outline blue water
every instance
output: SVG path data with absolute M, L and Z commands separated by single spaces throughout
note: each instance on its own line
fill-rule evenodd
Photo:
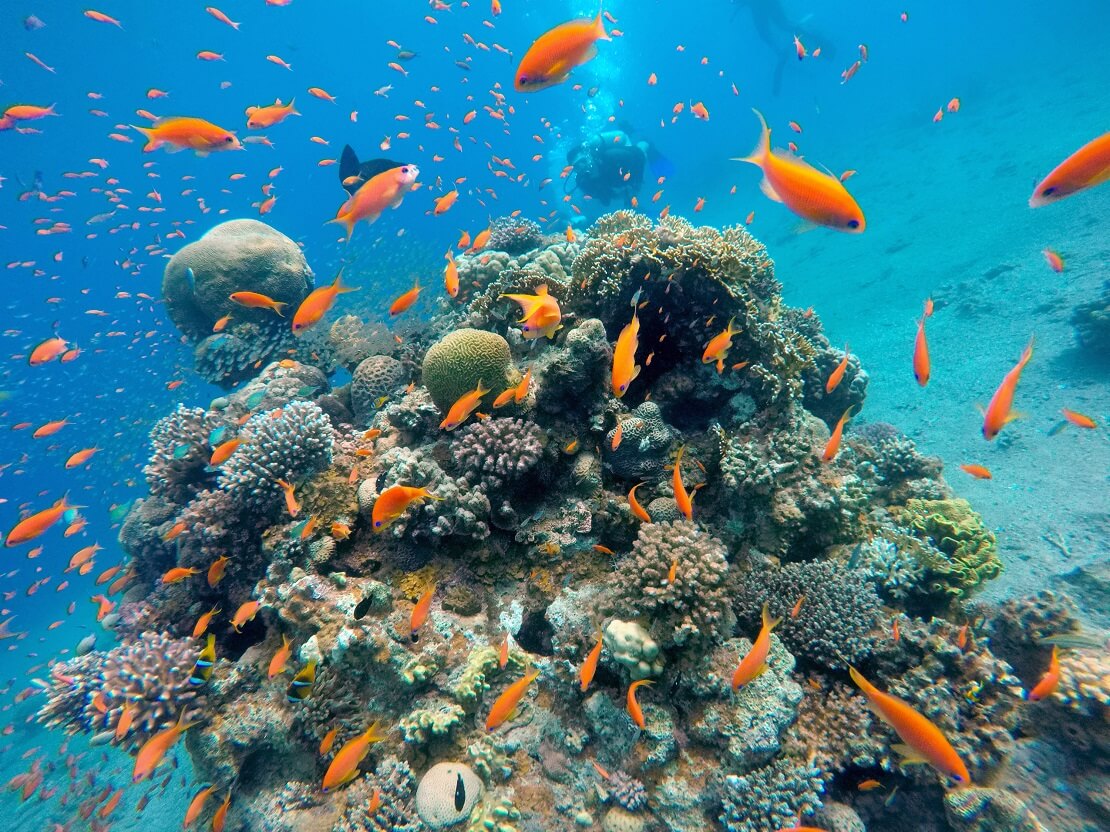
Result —
M 192 356 L 158 302 L 164 257 L 145 247 L 172 252 L 225 218 L 254 217 L 271 169 L 277 202 L 265 220 L 301 244 L 320 281 L 347 263 L 367 280 L 361 295 L 340 302 L 378 314 L 413 281 L 413 262 L 436 262 L 464 228 L 476 233 L 492 218 L 516 211 L 561 230 L 575 219 L 560 178 L 570 146 L 616 121 L 656 147 L 670 173 L 662 185 L 646 180 L 637 198 L 650 215 L 662 209 L 720 227 L 756 214 L 750 230 L 770 247 L 788 303 L 816 307 L 833 342 L 849 342 L 871 373 L 870 415 L 897 423 L 951 466 L 985 456 L 974 413 L 1034 331 L 1047 358 L 1025 378 L 1031 422 L 1022 457 L 997 460 L 1011 475 L 991 485 L 958 481 L 1013 551 L 1027 554 L 993 591 L 1032 587 L 1073 566 L 1039 541 L 1049 516 L 1093 558 L 1099 535 L 1075 504 L 1106 513 L 1107 442 L 1104 434 L 1049 444 L 1043 435 L 1065 405 L 1104 421 L 1110 414 L 1107 378 L 1073 348 L 1066 310 L 1093 295 L 1106 271 L 1110 185 L 1034 212 L 1025 205 L 1035 180 L 1110 124 L 1109 6 L 1104 2 L 782 3 L 784 13 L 824 54 L 798 62 L 787 30 L 766 44 L 755 33 L 746 3 L 606 2 L 621 32 L 565 85 L 525 96 L 511 89 L 515 62 L 536 35 L 567 17 L 596 12 L 594 3 L 504 1 L 504 14 L 491 19 L 485 2 L 452 3 L 448 12 L 420 2 L 298 1 L 280 9 L 256 0 L 223 0 L 218 7 L 243 26 L 237 32 L 204 13 L 205 2 L 103 2 L 95 8 L 120 19 L 124 30 L 84 18 L 81 3 L 19 0 L 0 7 L 0 110 L 14 103 L 55 104 L 60 117 L 27 123 L 42 133 L 0 132 L 0 258 L 5 322 L 0 343 L 0 529 L 68 494 L 89 521 L 83 534 L 63 540 L 60 526 L 41 538 L 42 556 L 27 560 L 27 546 L 5 551 L 3 613 L 26 638 L 6 642 L 4 722 L 18 725 L 0 770 L 3 780 L 22 768 L 12 757 L 50 739 L 22 727 L 31 705 L 9 705 L 34 667 L 91 632 L 110 642 L 93 620 L 93 577 L 122 558 L 107 510 L 143 494 L 148 428 L 179 402 L 205 406 L 219 391 L 191 372 Z M 800 228 L 797 218 L 759 194 L 756 169 L 734 162 L 756 143 L 755 106 L 772 123 L 776 144 L 796 140 L 807 159 L 835 171 L 859 170 L 848 185 L 869 219 L 864 236 Z M 200 116 L 246 136 L 244 108 L 294 98 L 301 115 L 262 132 L 277 145 L 209 156 L 141 152 L 135 111 Z M 423 187 L 372 226 L 360 224 L 348 249 L 331 219 L 342 200 L 335 166 L 323 166 L 346 142 L 364 159 L 382 155 L 421 166 Z M 952 314 L 932 328 L 936 375 L 925 400 L 908 375 L 909 347 L 922 299 L 940 289 Z M 82 351 L 71 363 L 28 368 L 26 353 L 55 330 Z M 90 576 L 60 574 L 72 552 L 95 541 L 104 547 Z M 432 200 L 461 178 L 459 202 L 443 217 L 431 217 Z M 72 423 L 49 439 L 10 427 L 64 418 Z M 40 171 L 44 193 L 74 192 L 60 201 L 18 200 Z M 85 468 L 65 471 L 68 454 L 94 445 L 102 449 Z M 1064 253 L 1069 269 L 1058 277 L 1040 259 L 1046 245 Z M 104 222 L 86 223 L 114 207 L 98 189 L 115 189 L 125 206 Z M 840 73 L 856 60 L 862 42 L 871 58 L 847 84 Z M 396 72 L 390 38 L 417 55 Z M 962 109 L 933 124 L 935 110 L 958 95 Z M 43 220 L 70 223 L 71 232 L 38 236 Z M 493 175 L 492 156 L 512 160 L 511 178 Z M 572 202 L 591 220 L 602 207 L 579 198 Z M 997 281 L 982 276 L 1001 262 L 1013 266 Z M 225 54 L 225 61 L 198 62 L 199 49 Z M 38 14 L 47 27 L 27 32 L 23 19 Z M 704 101 L 710 120 L 694 119 L 688 108 Z M 308 95 L 309 86 L 328 90 L 335 104 Z M 28 51 L 57 70 L 49 73 L 24 56 Z M 48 575 L 51 580 L 30 597 L 26 588 Z M 166 90 L 170 97 L 148 100 L 149 88 Z M 265 60 L 280 55 L 293 72 Z M 179 224 L 185 239 L 166 239 Z

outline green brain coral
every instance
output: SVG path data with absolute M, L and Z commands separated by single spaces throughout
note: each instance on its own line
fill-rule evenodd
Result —
M 422 367 L 422 381 L 437 407 L 445 414 L 462 395 L 475 389 L 480 381 L 492 392 L 486 398 L 487 407 L 494 397 L 520 380 L 520 376 L 512 362 L 509 345 L 503 337 L 495 333 L 465 328 L 453 331 L 430 348 L 425 355 Z
M 939 500 L 912 499 L 901 509 L 895 511 L 899 521 L 926 543 L 915 555 L 927 570 L 931 590 L 957 598 L 971 594 L 985 581 L 992 579 L 1001 573 L 1003 566 L 997 555 L 995 535 L 984 525 L 981 517 L 966 500 L 958 498 Z

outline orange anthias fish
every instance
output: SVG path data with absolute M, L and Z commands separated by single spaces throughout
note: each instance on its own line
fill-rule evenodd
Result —
M 357 287 L 346 286 L 341 283 L 342 271 L 332 284 L 314 289 L 301 303 L 295 313 L 292 322 L 292 332 L 298 336 L 319 322 L 334 304 L 339 294 L 358 291 Z
M 517 92 L 534 92 L 565 82 L 573 69 L 591 60 L 597 53 L 596 41 L 611 39 L 605 29 L 601 9 L 594 19 L 575 19 L 551 29 L 536 39 L 526 52 L 517 69 L 514 79 L 514 87 Z
M 230 805 L 232 794 L 230 788 L 224 800 L 213 815 L 211 826 L 212 832 L 224 832 L 228 810 Z
M 226 569 L 226 565 L 230 558 L 227 556 L 219 556 L 210 566 L 207 573 L 207 582 L 210 587 L 214 588 L 223 579 Z
M 28 361 L 30 366 L 38 366 L 51 361 L 63 354 L 68 348 L 68 342 L 59 337 L 52 337 L 43 341 L 34 347 L 30 354 Z
M 848 345 L 846 344 L 843 358 L 830 374 L 826 384 L 826 393 L 832 393 L 839 385 L 843 379 L 848 365 L 850 353 Z
M 401 314 L 411 308 L 417 301 L 422 288 L 416 279 L 413 287 L 396 298 L 391 304 L 389 308 L 389 313 L 391 317 Z
M 242 443 L 242 438 L 234 438 L 221 443 L 214 448 L 208 463 L 210 467 L 217 467 L 227 460 Z
M 845 425 L 851 414 L 853 408 L 851 405 L 839 419 L 830 436 L 822 455 L 823 462 L 831 462 L 836 456 L 839 450 Z
M 651 517 L 638 501 L 635 495 L 636 490 L 645 483 L 641 482 L 632 487 L 628 493 L 627 499 L 633 515 L 642 521 L 648 523 L 652 522 Z
M 543 337 L 552 338 L 560 327 L 561 309 L 557 299 L 549 294 L 547 284 L 542 284 L 536 288 L 536 294 L 503 294 L 499 296 L 508 298 L 518 303 L 521 307 L 522 317 L 517 321 L 522 324 L 522 335 L 527 341 Z
M 319 754 L 323 756 L 327 755 L 332 749 L 339 730 L 338 725 L 329 730 L 322 739 L 318 749 Z
M 189 149 L 202 156 L 212 152 L 230 150 L 242 150 L 243 146 L 235 134 L 212 123 L 199 118 L 178 117 L 158 120 L 152 127 L 146 128 L 131 125 L 147 139 L 147 143 L 143 148 L 143 152 L 148 153 L 166 146 L 171 153 Z
M 1050 660 L 1049 667 L 1039 682 L 1026 696 L 1029 701 L 1039 701 L 1050 695 L 1057 689 L 1060 679 L 1060 667 L 1058 659 L 1058 649 L 1054 644 Z
M 238 291 L 229 295 L 230 300 L 242 306 L 249 308 L 263 308 L 271 310 L 280 317 L 283 317 L 281 309 L 288 305 L 286 302 L 276 301 L 266 295 L 250 291 Z
M 201 789 L 191 800 L 184 818 L 183 828 L 188 829 L 198 818 L 203 811 L 208 800 L 217 788 L 213 785 Z
M 994 439 L 1004 426 L 1019 417 L 1011 411 L 1017 384 L 1026 365 L 1033 355 L 1034 340 L 1031 338 L 1017 363 L 1006 375 L 994 394 L 984 414 L 984 419 L 982 429 L 983 436 L 989 441 Z
M 410 618 L 410 638 L 414 637 L 416 633 L 426 622 L 430 613 L 431 603 L 434 597 L 436 587 L 432 584 L 418 600 L 411 611 Z
M 86 463 L 94 454 L 100 450 L 98 447 L 83 449 L 73 453 L 67 460 L 65 464 L 65 469 L 71 469 L 77 467 Z
M 440 428 L 448 431 L 452 431 L 461 425 L 481 404 L 482 397 L 489 393 L 489 389 L 483 387 L 483 382 L 479 381 L 475 389 L 464 394 L 452 405 L 447 415 L 440 424 Z
M 263 107 L 250 107 L 245 111 L 248 117 L 247 126 L 250 130 L 264 129 L 279 124 L 292 115 L 300 116 L 299 112 L 295 110 L 294 100 L 290 101 L 288 105 L 283 105 L 280 99 L 277 99 L 274 104 Z
M 359 766 L 368 753 L 371 745 L 382 741 L 387 737 L 379 731 L 378 722 L 374 722 L 364 733 L 349 741 L 341 747 L 332 760 L 323 778 L 322 786 L 324 791 L 328 792 L 355 779 L 360 773 Z
M 285 671 L 289 659 L 291 655 L 291 644 L 286 636 L 282 635 L 283 644 L 275 652 L 268 666 L 267 675 L 270 680 Z
M 763 171 L 762 190 L 771 199 L 782 203 L 797 215 L 810 222 L 850 233 L 862 233 L 867 225 L 862 211 L 837 177 L 817 170 L 800 158 L 780 151 L 772 152 L 770 142 L 770 131 L 761 113 L 755 111 L 760 120 L 762 131 L 759 143 L 750 156 L 735 160 L 755 164 Z
M 495 701 L 486 720 L 486 731 L 492 731 L 504 723 L 513 713 L 529 687 L 539 675 L 540 670 L 534 670 L 508 687 Z
M 386 208 L 396 208 L 401 204 L 405 195 L 415 187 L 419 171 L 416 165 L 402 165 L 382 172 L 367 180 L 340 208 L 335 218 L 331 222 L 343 224 L 347 229 L 347 240 L 350 240 L 355 225 L 362 220 L 373 223 Z
M 164 573 L 161 580 L 162 584 L 173 584 L 181 582 L 194 575 L 198 574 L 200 570 L 193 568 L 179 567 L 175 567 Z
M 452 252 L 448 251 L 446 256 L 447 262 L 444 272 L 444 280 L 445 290 L 449 296 L 453 298 L 457 296 L 459 292 L 459 277 L 457 265 L 454 259 Z
M 650 686 L 653 682 L 647 679 L 641 679 L 631 683 L 626 696 L 626 709 L 634 724 L 642 730 L 646 728 L 646 722 L 644 718 L 642 710 L 636 696 L 636 692 L 640 686 Z
M 257 614 L 261 606 L 260 601 L 246 601 L 238 608 L 230 621 L 236 632 L 241 632 L 242 627 L 253 619 Z
M 766 660 L 770 647 L 770 636 L 772 631 L 783 619 L 772 619 L 769 612 L 768 605 L 764 604 L 762 612 L 762 627 L 749 652 L 740 662 L 732 677 L 732 690 L 736 691 L 760 676 L 767 668 Z
M 1089 142 L 1063 161 L 1036 186 L 1029 202 L 1030 207 L 1036 208 L 1059 200 L 1085 189 L 1098 185 L 1110 179 L 1110 131 Z
M 435 199 L 435 206 L 432 214 L 437 216 L 442 214 L 449 210 L 457 200 L 459 194 L 457 188 L 442 196 Z
M 885 722 L 890 725 L 908 747 L 906 760 L 927 762 L 941 773 L 953 778 L 962 785 L 968 785 L 971 781 L 969 772 L 955 750 L 937 726 L 902 700 L 879 690 L 869 682 L 854 668 L 849 667 L 851 677 L 864 693 L 872 710 Z
M 703 352 L 702 359 L 703 364 L 716 362 L 720 372 L 732 346 L 732 338 L 741 331 L 733 328 L 734 318 L 729 320 L 726 329 L 712 338 L 707 344 Z
M 612 388 L 614 395 L 618 398 L 623 397 L 632 381 L 639 375 L 641 367 L 635 364 L 635 357 L 638 347 L 639 320 L 635 310 L 629 324 L 624 327 L 618 337 L 614 350 L 612 372 Z
M 153 735 L 150 739 L 146 741 L 137 754 L 133 772 L 133 782 L 137 783 L 151 776 L 155 769 L 178 739 L 193 723 L 184 723 L 184 710 L 176 724 Z
M 215 606 L 210 610 L 202 614 L 198 619 L 192 632 L 192 637 L 199 638 L 205 634 L 214 616 L 221 611 L 220 606 Z
M 401 485 L 393 485 L 381 492 L 376 499 L 372 511 L 372 524 L 375 532 L 380 532 L 403 514 L 412 503 L 427 499 L 441 499 L 423 487 L 412 487 Z
M 64 497 L 53 506 L 31 515 L 18 522 L 14 528 L 9 532 L 5 540 L 5 546 L 9 547 L 21 544 L 34 539 L 44 533 L 56 523 L 69 510 L 82 508 L 84 506 L 70 505 Z
M 285 480 L 279 479 L 274 482 L 282 489 L 289 514 L 293 517 L 297 516 L 300 510 L 300 506 L 295 497 L 295 486 Z
M 1096 422 L 1090 417 L 1084 414 L 1062 407 L 1061 412 L 1067 422 L 1078 427 L 1086 429 L 1095 429 L 1097 426 Z
M 580 689 L 583 693 L 588 689 L 596 673 L 603 646 L 604 638 L 603 632 L 599 630 L 596 643 L 587 656 L 579 670 Z
M 972 476 L 978 479 L 992 479 L 992 474 L 990 470 L 984 466 L 977 464 L 960 464 L 960 469 Z
M 922 387 L 926 386 L 930 378 L 931 368 L 925 326 L 926 312 L 918 322 L 917 332 L 915 338 L 912 363 L 915 380 Z
M 674 494 L 674 498 L 679 509 L 688 521 L 692 521 L 692 500 L 683 483 L 681 475 L 681 463 L 685 448 L 685 444 L 679 448 L 677 453 L 672 474 L 672 483 Z

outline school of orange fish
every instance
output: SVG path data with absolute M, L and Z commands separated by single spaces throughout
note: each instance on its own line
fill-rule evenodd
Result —
M 755 150 L 740 160 L 761 168 L 763 193 L 809 223 L 859 235 L 867 229 L 863 212 L 843 183 L 856 171 L 836 176 L 814 167 L 793 151 L 772 149 L 770 128 L 757 110 L 761 131 Z M 510 83 L 516 94 L 534 93 L 567 84 L 575 70 L 597 54 L 597 43 L 620 37 L 612 15 L 600 10 L 595 18 L 569 21 L 542 34 L 525 50 Z M 903 701 L 874 687 L 853 668 L 850 674 L 878 716 L 889 724 L 916 756 L 959 785 L 971 783 L 967 768 L 943 734 L 930 720 Z M 108 138 L 130 144 L 136 132 L 146 141 L 137 152 L 192 150 L 200 157 L 216 151 L 243 151 L 248 144 L 272 144 L 267 137 L 252 136 L 241 140 L 234 132 L 193 114 L 160 118 L 139 109 L 149 127 L 118 125 Z M 357 185 L 330 221 L 344 226 L 348 242 L 360 222 L 371 223 L 419 187 L 420 167 L 407 164 L 344 185 Z M 1110 180 L 1110 132 L 1097 137 L 1062 161 L 1035 187 L 1028 204 L 1035 209 Z M 43 509 L 41 495 L 21 505 L 25 516 L 5 535 L 6 548 L 32 543 L 67 518 L 66 538 L 81 531 L 80 507 L 64 496 Z M 541 286 L 535 293 L 504 296 L 520 305 L 519 325 L 525 339 L 554 338 L 563 316 L 557 301 Z M 1013 402 L 1022 372 L 1034 355 L 1032 339 L 1014 367 L 1003 377 L 983 413 L 982 435 L 992 441 L 1016 415 Z M 356 777 L 371 745 L 385 736 L 376 722 L 340 747 L 322 779 L 323 790 L 337 789 Z M 612 395 L 622 398 L 639 375 L 638 310 L 634 302 L 631 318 L 615 342 L 611 375 Z M 452 431 L 476 414 L 486 394 L 497 393 L 493 408 L 524 400 L 530 386 L 530 368 L 519 384 L 502 391 L 479 386 L 457 399 L 439 427 Z M 373 530 L 381 531 L 419 501 L 440 499 L 425 488 L 395 485 L 382 491 L 373 507 Z M 321 321 L 341 294 L 357 290 L 342 283 L 342 273 L 332 283 L 313 290 L 289 318 L 293 333 L 300 334 Z M 139 749 L 134 762 L 133 782 L 151 779 L 190 723 L 180 722 L 152 737 Z M 738 658 L 731 686 L 737 691 L 765 671 L 771 633 L 778 623 L 764 608 L 763 624 L 749 653 Z M 32 368 L 80 360 L 81 350 L 58 334 L 49 334 L 22 356 Z M 60 117 L 52 105 L 18 104 L 7 107 L 0 118 L 0 131 L 37 132 L 32 122 Z M 485 725 L 492 732 L 509 719 L 539 672 L 532 670 L 506 689 L 491 707 Z M 933 314 L 933 302 L 927 299 L 913 339 L 910 364 L 917 383 L 925 388 L 932 372 L 925 323 Z M 287 118 L 300 115 L 292 98 L 246 109 L 247 131 L 276 128 Z M 125 590 L 132 574 L 119 564 L 100 572 L 94 583 L 110 585 L 93 599 L 99 621 L 115 607 L 111 598 Z M 123 791 L 107 789 L 74 809 L 105 830 Z M 701 360 L 723 372 L 735 332 L 731 323 L 708 339 Z M 161 235 L 122 267 L 138 271 L 143 253 L 152 260 L 165 254 L 171 239 L 185 239 L 185 223 L 173 222 L 174 230 Z M 461 196 L 462 176 L 449 185 L 437 176 L 435 188 L 440 191 L 428 213 L 436 217 L 448 212 Z M 506 123 L 515 110 L 507 82 L 489 91 L 495 103 L 484 107 L 487 116 Z M 8 785 L 29 798 L 41 784 L 46 760 L 41 758 Z M 92 543 L 71 556 L 65 571 L 91 575 L 101 546 Z M 681 513 L 693 517 L 693 498 L 682 482 L 680 449 L 673 468 L 674 496 Z M 248 308 L 267 308 L 284 317 L 283 304 L 255 292 L 232 293 L 231 300 Z M 1027 698 L 1035 701 L 1051 694 L 1060 677 L 1054 648 L 1051 664 Z M 591 685 L 602 649 L 601 637 L 580 665 L 579 679 L 583 692 Z M 297 673 L 288 691 L 291 699 L 310 695 L 316 664 L 311 663 Z M 194 668 L 194 682 L 204 684 L 216 658 L 211 634 Z M 186 828 L 194 824 L 217 789 L 212 785 L 194 795 L 183 822 Z M 508 160 L 493 155 L 490 169 L 499 177 L 525 184 L 529 178 Z M 389 304 L 390 317 L 411 310 L 425 288 L 417 284 Z M 276 167 L 261 188 L 263 199 L 256 204 L 259 215 L 267 215 L 275 206 L 274 180 L 283 168 Z M 849 410 L 837 421 L 821 457 L 827 462 L 837 457 Z M 425 22 L 435 26 L 438 15 L 465 13 L 472 3 L 447 4 L 432 0 Z M 414 634 L 427 620 L 434 587 L 414 604 L 409 629 Z M 101 447 L 73 449 L 64 464 L 67 469 L 93 465 Z M 645 724 L 636 693 L 651 681 L 632 682 L 627 691 L 627 712 L 639 727 Z M 34 439 L 53 436 L 72 423 L 64 418 L 38 424 L 20 423 L 15 428 L 35 427 Z M 459 292 L 459 275 L 450 250 L 443 274 L 445 294 L 453 299 Z M 270 679 L 286 671 L 291 647 L 287 639 L 268 664 Z M 128 192 L 114 176 L 100 190 L 119 211 Z M 232 614 L 230 622 L 237 631 L 258 612 L 259 602 L 250 600 Z M 73 232 L 70 223 L 43 217 L 36 232 L 42 236 Z M 487 228 L 472 239 L 464 232 L 457 248 L 472 253 L 481 251 L 490 235 Z M 229 790 L 211 818 L 213 832 L 223 830 L 232 795 Z M 1096 429 L 1094 419 L 1063 407 L 1062 417 L 1077 428 Z M 124 29 L 124 23 L 108 14 L 88 9 L 82 13 L 90 22 Z M 859 45 L 859 59 L 840 74 L 845 84 L 868 62 L 868 47 Z M 829 376 L 825 390 L 832 392 L 844 377 L 849 355 L 847 346 L 842 361 Z M 236 450 L 238 439 L 216 447 L 209 463 L 217 467 Z M 798 60 L 819 59 L 820 47 L 810 49 L 795 36 L 793 44 Z M 300 511 L 293 484 L 280 482 L 291 517 Z M 167 584 L 192 578 L 199 570 L 174 568 L 161 578 Z M 221 581 L 227 557 L 212 563 L 205 578 L 212 586 Z M 65 191 L 51 195 L 40 191 L 23 195 L 51 205 L 73 194 Z M 639 483 L 626 496 L 633 514 L 645 522 L 651 519 L 635 497 Z M 219 609 L 214 608 L 197 621 L 192 634 L 201 639 Z M 972 477 L 989 480 L 993 474 L 982 465 L 970 463 L 959 466 Z M 241 25 L 213 6 L 202 10 L 217 21 L 238 30 Z M 152 171 L 154 164 L 136 155 L 113 163 Z M 961 108 L 956 97 L 934 115 L 934 123 Z M 709 121 L 709 109 L 700 101 L 689 105 L 694 118 Z M 1065 269 L 1059 254 L 1045 249 L 1046 261 L 1055 272 Z M 321 87 L 310 87 L 309 95 L 334 104 L 336 99 Z M 199 61 L 222 61 L 224 56 L 204 49 L 195 55 Z M 503 12 L 499 0 L 491 1 L 486 27 Z M 321 742 L 320 754 L 329 754 L 336 738 L 335 729 Z M 461 151 L 465 132 L 451 125 L 454 149 Z M 402 132 L 381 141 L 382 150 L 411 136 Z M 0 624 L 0 639 L 24 635 L 10 631 L 11 618 Z M 30 52 L 25 57 L 48 72 L 55 70 Z M 291 71 L 293 67 L 275 54 L 265 60 Z M 97 178 L 96 170 L 65 175 L 71 179 Z M 169 93 L 153 88 L 146 95 L 152 101 L 166 98 Z M 159 193 L 151 190 L 149 211 L 158 211 Z M 78 759 L 72 755 L 64 762 L 76 778 Z M 424 116 L 425 128 L 439 129 L 432 112 Z M 478 116 L 476 107 L 459 119 L 464 126 Z M 26 590 L 29 596 L 51 579 L 45 576 Z M 293 0 L 265 0 L 266 7 L 288 6 Z M 480 51 L 491 47 L 467 35 L 467 42 Z M 387 68 L 406 77 L 404 66 L 394 60 Z M 110 166 L 106 159 L 89 160 L 101 172 Z M 501 665 L 506 666 L 508 635 L 501 649 Z M 29 559 L 41 555 L 42 546 L 24 552 Z M 673 109 L 674 119 L 686 108 L 681 101 Z M 556 206 L 545 222 L 564 215 Z M 492 49 L 511 55 L 507 47 L 494 43 Z M 611 445 L 622 441 L 619 423 Z M 567 209 L 581 213 L 568 195 Z M 654 87 L 658 77 L 652 72 L 646 83 Z M 801 126 L 790 121 L 789 128 L 801 134 Z M 705 201 L 700 198 L 692 210 L 701 211 Z M 215 326 L 217 332 L 228 323 L 226 317 Z M 794 826 L 794 832 L 804 832 L 812 827 Z M 433 155 L 432 164 L 443 162 L 443 156 Z M 800 598 L 792 614 L 796 616 L 804 598 Z M 139 231 L 138 222 L 122 227 Z M 389 86 L 375 94 L 388 95 Z M 567 239 L 575 235 L 568 224 Z M 130 728 L 122 722 L 116 732 Z

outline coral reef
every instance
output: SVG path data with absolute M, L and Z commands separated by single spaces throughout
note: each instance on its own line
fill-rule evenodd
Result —
M 661 410 L 656 403 L 648 401 L 640 404 L 626 418 L 619 417 L 622 431 L 620 442 L 616 448 L 612 447 L 616 432 L 616 427 L 610 430 L 605 439 L 605 446 L 608 450 L 604 457 L 604 465 L 617 476 L 633 480 L 658 478 L 662 474 L 667 451 L 673 439 L 674 433 L 663 420 Z
M 456 401 L 466 393 L 476 389 L 480 381 L 491 393 L 482 400 L 491 402 L 496 395 L 520 381 L 520 375 L 513 366 L 510 348 L 505 339 L 494 333 L 473 329 L 459 329 L 450 333 L 428 349 L 423 361 L 421 382 L 427 389 L 433 401 L 442 413 L 446 413 Z
M 350 397 L 353 414 L 360 425 L 368 425 L 381 403 L 381 399 L 395 392 L 407 383 L 407 374 L 403 364 L 390 356 L 382 355 L 372 355 L 361 361 L 354 370 L 350 386 Z
M 926 571 L 932 592 L 962 599 L 973 593 L 984 582 L 998 575 L 1003 567 L 997 556 L 995 536 L 983 523 L 980 515 L 962 498 L 938 500 L 910 499 L 903 508 L 895 513 L 901 523 L 912 531 L 924 544 L 916 554 Z
M 795 822 L 798 818 L 813 814 L 820 806 L 824 787 L 817 768 L 805 761 L 789 758 L 781 758 L 765 766 L 742 775 L 729 775 L 724 778 L 721 821 L 727 832 L 777 832 Z

